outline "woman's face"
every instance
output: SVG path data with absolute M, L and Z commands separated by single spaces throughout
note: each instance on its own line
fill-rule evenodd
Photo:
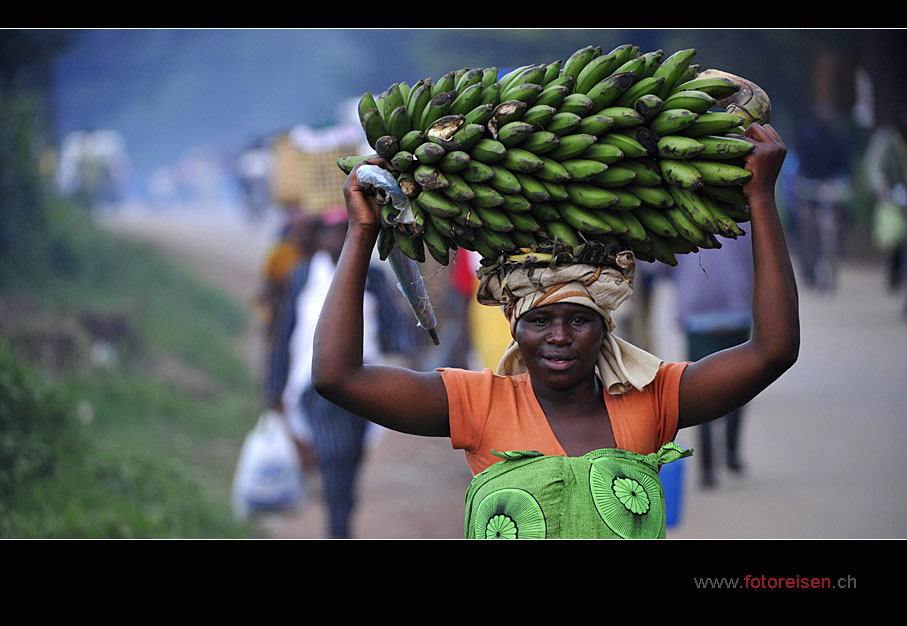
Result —
M 517 322 L 514 338 L 519 345 L 521 355 L 531 376 L 537 381 L 553 389 L 566 389 L 587 381 L 593 374 L 601 348 L 604 330 L 604 321 L 598 313 L 586 306 L 570 303 L 559 303 L 536 308 L 523 315 Z

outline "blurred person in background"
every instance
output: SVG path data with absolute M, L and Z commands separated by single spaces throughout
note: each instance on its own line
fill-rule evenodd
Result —
M 274 326 L 268 353 L 265 406 L 283 412 L 293 436 L 314 454 L 313 462 L 321 475 L 321 490 L 328 514 L 327 526 L 329 538 L 350 538 L 357 477 L 364 457 L 369 430 L 376 427 L 366 420 L 327 401 L 312 387 L 311 372 L 315 326 L 322 309 L 346 235 L 348 222 L 345 208 L 337 207 L 326 211 L 318 221 L 313 234 L 313 255 L 298 264 L 290 277 Z M 363 307 L 364 331 L 363 360 L 370 363 L 383 363 L 387 354 L 413 352 L 416 344 L 414 319 L 405 317 L 394 304 L 400 297 L 382 270 L 373 266 L 369 268 Z
M 267 253 L 262 272 L 262 285 L 256 301 L 266 340 L 270 341 L 274 330 L 274 325 L 292 273 L 300 263 L 311 258 L 315 247 L 315 232 L 319 221 L 318 217 L 297 208 L 288 208 L 285 212 L 285 222 L 280 229 L 278 238 Z
M 897 124 L 880 126 L 871 135 L 864 157 L 863 166 L 874 197 L 873 216 L 873 242 L 886 257 L 886 281 L 889 289 L 894 292 L 905 283 L 905 257 L 907 253 L 907 111 L 903 111 Z
M 807 286 L 824 289 L 833 287 L 834 277 L 825 275 L 836 263 L 842 252 L 843 201 L 850 187 L 852 150 L 848 135 L 838 121 L 837 111 L 830 102 L 817 98 L 811 112 L 795 125 L 792 148 L 796 153 L 798 166 L 793 182 L 796 199 L 789 222 L 794 228 L 795 254 L 799 259 L 801 272 Z M 833 242 L 826 236 L 832 234 Z
M 686 337 L 687 357 L 692 361 L 697 361 L 709 355 L 744 343 L 750 339 L 752 324 L 752 304 L 753 262 L 751 236 L 723 241 L 721 248 L 700 250 L 697 254 L 678 255 L 678 265 L 670 270 L 676 290 L 677 319 Z M 716 485 L 715 468 L 715 452 L 713 444 L 713 426 L 722 426 L 725 430 L 725 461 L 728 469 L 737 474 L 744 469 L 740 457 L 740 437 L 744 405 L 713 422 L 707 422 L 698 426 L 699 446 L 696 450 L 701 470 L 701 484 L 706 488 Z

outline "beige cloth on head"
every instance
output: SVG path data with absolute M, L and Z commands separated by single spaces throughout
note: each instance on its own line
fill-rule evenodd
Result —
M 538 266 L 520 266 L 483 276 L 478 287 L 477 300 L 482 304 L 501 307 L 509 321 L 512 335 L 520 317 L 531 309 L 551 304 L 567 302 L 586 306 L 598 312 L 604 320 L 606 328 L 597 367 L 605 387 L 610 394 L 618 395 L 632 388 L 641 389 L 653 380 L 664 361 L 612 334 L 615 326 L 610 314 L 632 294 L 635 274 L 635 259 L 630 251 L 618 253 L 616 259 L 618 268 L 575 263 L 568 263 L 554 267 Z M 501 359 L 496 373 L 500 375 L 513 375 L 526 371 L 517 343 L 512 340 Z

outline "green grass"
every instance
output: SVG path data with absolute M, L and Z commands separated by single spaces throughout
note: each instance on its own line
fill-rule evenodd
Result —
M 251 373 L 236 351 L 237 340 L 249 322 L 244 309 L 149 246 L 138 245 L 101 231 L 87 217 L 61 203 L 50 210 L 48 230 L 23 270 L 8 278 L 0 292 L 0 303 L 27 302 L 30 313 L 4 325 L 7 378 L 18 382 L 0 390 L 9 406 L 8 450 L 33 451 L 34 461 L 10 451 L 12 467 L 34 468 L 19 473 L 14 485 L 0 496 L 0 537 L 257 537 L 258 530 L 234 522 L 229 510 L 229 486 L 242 439 L 257 417 L 259 394 Z M 106 340 L 116 357 L 105 366 L 89 359 L 98 339 L 81 320 L 87 315 L 96 320 L 114 321 L 116 332 Z M 34 399 L 28 411 L 11 403 L 18 394 Z M 55 418 L 38 420 L 42 413 Z

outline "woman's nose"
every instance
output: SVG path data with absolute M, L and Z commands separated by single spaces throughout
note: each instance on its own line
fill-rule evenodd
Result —
M 552 343 L 556 343 L 560 344 L 569 343 L 572 341 L 567 325 L 562 322 L 554 321 L 551 325 L 547 336 L 547 340 Z

